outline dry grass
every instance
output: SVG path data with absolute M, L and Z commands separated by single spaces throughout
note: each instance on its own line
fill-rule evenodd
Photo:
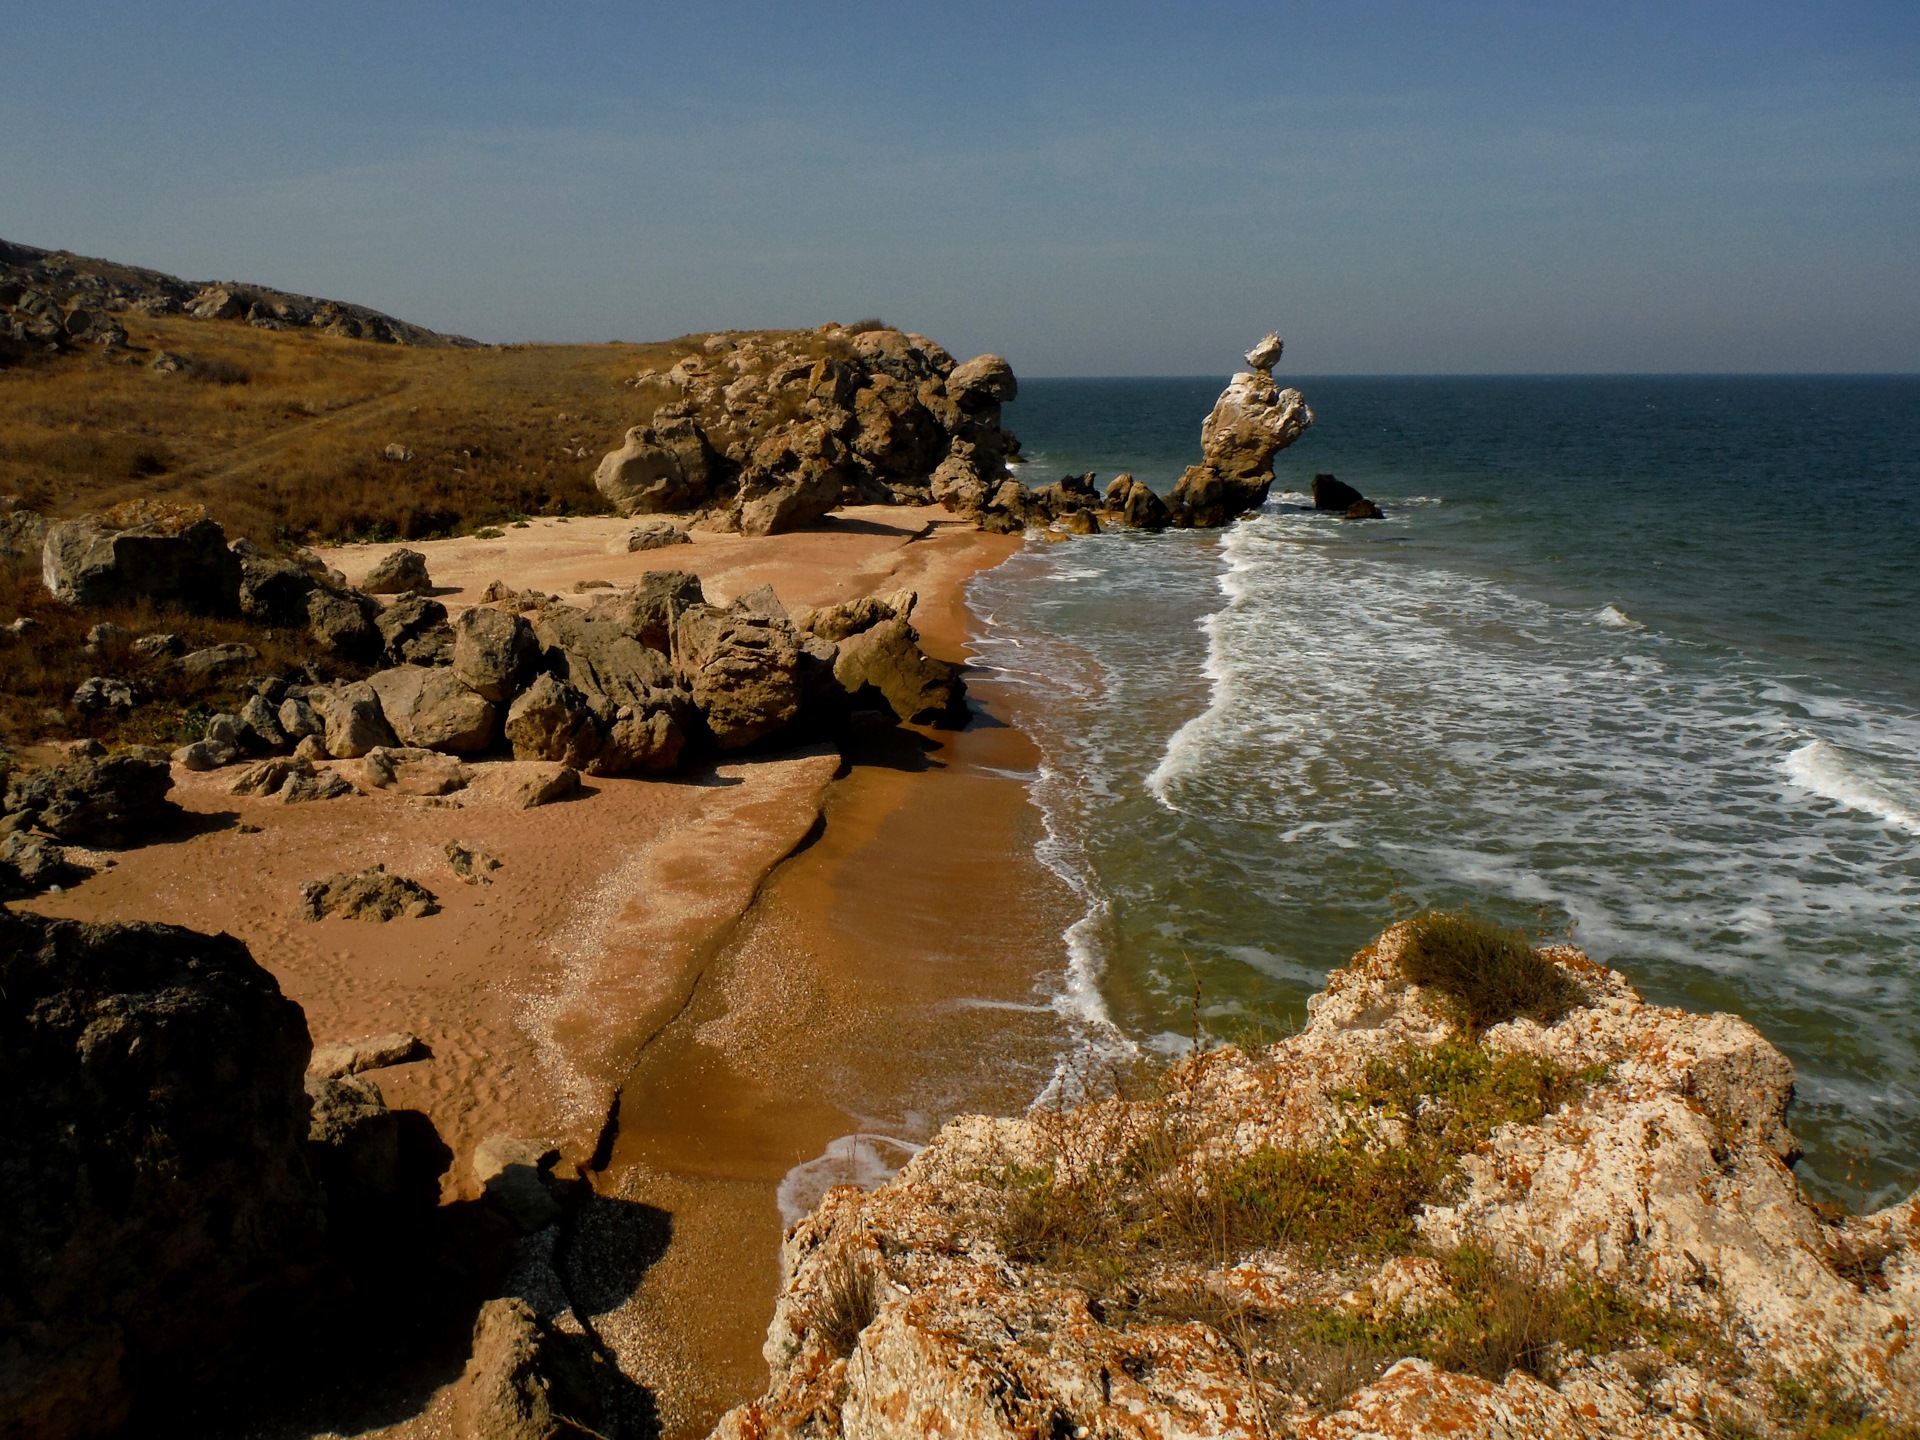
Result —
M 19 494 L 27 506 L 55 516 L 85 513 L 135 496 L 202 502 L 230 531 L 266 544 L 359 538 L 426 538 L 537 514 L 598 513 L 606 509 L 590 478 L 600 458 L 660 400 L 623 383 L 642 367 L 665 368 L 699 348 L 701 336 L 654 344 L 424 349 L 342 339 L 307 330 L 273 332 L 234 322 L 128 314 L 118 316 L 129 332 L 129 348 L 118 358 L 94 352 L 40 358 L 0 370 L 0 494 Z M 163 349 L 192 362 L 181 374 L 156 375 L 149 364 Z M 412 450 L 411 462 L 383 459 L 390 442 Z
M 1582 993 L 1576 981 L 1537 949 L 1524 931 L 1503 928 L 1468 913 L 1436 912 L 1421 913 L 1408 922 L 1410 931 L 1400 963 L 1411 981 L 1440 991 L 1461 1024 L 1476 1031 L 1523 1015 L 1550 1024 L 1579 1002 Z
M 831 1354 L 848 1357 L 856 1347 L 861 1333 L 877 1318 L 878 1308 L 873 1275 L 854 1257 L 842 1251 L 829 1265 L 823 1281 L 818 1310 L 810 1316 L 810 1325 L 824 1338 Z

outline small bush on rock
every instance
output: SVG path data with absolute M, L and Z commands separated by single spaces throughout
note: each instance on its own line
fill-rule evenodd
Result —
M 1522 1016 L 1550 1024 L 1579 1002 L 1582 993 L 1577 982 L 1532 943 L 1524 931 L 1504 928 L 1467 913 L 1434 911 L 1413 917 L 1401 957 L 1402 966 L 1410 981 L 1439 991 L 1461 1024 L 1476 1031 Z

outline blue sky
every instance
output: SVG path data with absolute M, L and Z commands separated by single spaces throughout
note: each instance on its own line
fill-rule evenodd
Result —
M 957 4 L 608 5 L 580 3 L 8 4 L 8 82 L 0 91 L 0 236 L 206 277 L 244 278 L 367 304 L 486 340 L 646 339 L 727 326 L 807 325 L 877 314 L 965 353 L 997 349 L 1024 374 L 1224 373 L 1259 332 L 1279 327 L 1298 373 L 1920 369 L 1920 4 Z

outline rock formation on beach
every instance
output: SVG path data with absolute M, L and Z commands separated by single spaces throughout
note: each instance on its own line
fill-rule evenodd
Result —
M 1533 952 L 1540 1003 L 1475 1014 L 1435 975 L 1412 982 L 1420 921 L 1390 929 L 1311 1001 L 1305 1030 L 1259 1053 L 1217 1048 L 1176 1065 L 1161 1087 L 1014 1120 L 957 1119 L 877 1193 L 837 1188 L 786 1237 L 783 1291 L 764 1348 L 772 1376 L 766 1396 L 728 1414 L 715 1436 L 1289 1435 L 1336 1437 L 1525 1433 L 1542 1437 L 1887 1434 L 1920 1420 L 1920 1196 L 1874 1214 L 1841 1220 L 1805 1199 L 1789 1167 L 1797 1152 L 1784 1120 L 1794 1086 L 1790 1064 L 1743 1020 L 1648 1005 L 1624 978 L 1564 946 Z

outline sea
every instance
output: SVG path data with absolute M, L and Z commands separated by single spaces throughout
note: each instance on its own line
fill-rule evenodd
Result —
M 1461 908 L 1580 945 L 1662 1003 L 1740 1013 L 1794 1061 L 1801 1179 L 1816 1196 L 1857 1209 L 1888 1203 L 1920 1183 L 1920 377 L 1288 377 L 1308 398 L 1316 423 L 1280 457 L 1268 505 L 1227 529 L 1041 540 L 972 582 L 977 662 L 1010 687 L 1045 760 L 1028 780 L 1046 823 L 1041 855 L 1084 904 L 1044 988 L 1083 1045 L 1172 1054 L 1222 1038 L 1255 1042 L 1296 1028 L 1322 979 L 1394 918 L 1424 907 Z M 1227 377 L 1024 381 L 1003 419 L 1023 439 L 1023 481 L 1129 472 L 1164 493 L 1199 452 L 1199 427 Z M 1311 478 L 1331 472 L 1382 505 L 1386 519 L 1362 523 L 1310 508 Z

